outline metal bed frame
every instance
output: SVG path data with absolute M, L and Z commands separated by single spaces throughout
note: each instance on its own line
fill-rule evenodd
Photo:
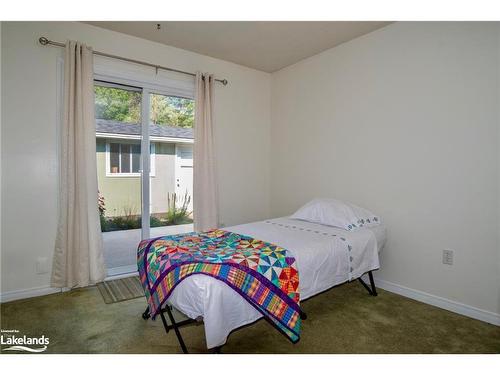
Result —
M 189 353 L 181 334 L 179 328 L 186 325 L 196 323 L 200 323 L 203 321 L 189 318 L 178 322 L 175 321 L 172 311 L 173 307 L 166 303 L 166 306 L 160 310 L 160 316 L 167 335 L 171 329 L 173 329 L 177 338 L 183 353 L 188 354 Z M 370 295 L 374 297 L 378 295 L 373 277 L 372 271 L 368 271 L 367 273 L 369 277 L 370 285 L 369 287 L 362 278 L 363 275 L 358 278 L 363 287 L 367 290 Z M 150 310 L 148 306 L 142 315 L 143 320 L 148 320 L 150 317 Z M 300 316 L 302 320 L 307 320 L 307 315 L 305 312 L 301 311 Z M 222 346 L 218 346 L 212 350 L 216 353 L 221 353 Z M 171 324 L 168 323 L 164 313 L 167 313 L 169 319 Z M 255 323 L 254 322 L 238 328 L 236 330 L 240 329 Z M 324 291 L 332 289 L 330 288 Z

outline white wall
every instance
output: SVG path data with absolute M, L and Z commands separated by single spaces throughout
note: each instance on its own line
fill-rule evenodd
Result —
M 87 43 L 97 50 L 190 71 L 208 71 L 231 82 L 225 87 L 219 85 L 216 92 L 217 139 L 221 221 L 228 225 L 262 219 L 269 216 L 270 88 L 271 75 L 234 64 L 80 23 L 66 22 L 29 22 L 17 23 L 3 22 L 1 35 L 2 63 L 2 159 L 2 260 L 1 278 L 3 294 L 15 291 L 49 286 L 50 274 L 35 274 L 36 257 L 46 257 L 51 261 L 56 230 L 57 210 L 57 59 L 62 56 L 62 48 L 40 46 L 37 41 L 42 35 L 54 40 L 76 39 Z
M 381 215 L 388 227 L 388 242 L 381 256 L 381 269 L 376 276 L 386 281 L 495 313 L 500 313 L 499 198 L 499 54 L 499 25 L 491 23 L 440 23 L 396 23 L 305 60 L 273 74 L 272 91 L 272 133 L 271 212 L 273 216 L 289 214 L 309 199 L 319 196 L 344 199 L 366 207 Z M 444 248 L 455 250 L 454 266 L 443 265 L 441 257 Z

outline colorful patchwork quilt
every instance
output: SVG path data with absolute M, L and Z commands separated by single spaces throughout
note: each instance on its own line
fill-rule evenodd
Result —
M 208 275 L 224 282 L 244 298 L 272 324 L 294 342 L 299 340 L 301 323 L 299 301 L 299 278 L 295 259 L 288 254 L 286 249 L 251 237 L 218 229 L 209 231 L 167 236 L 143 241 L 138 246 L 138 269 L 152 317 L 157 315 L 177 285 L 185 278 L 195 274 Z

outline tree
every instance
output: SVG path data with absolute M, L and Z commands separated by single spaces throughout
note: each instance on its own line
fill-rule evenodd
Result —
M 167 96 L 155 94 L 151 94 L 151 108 L 150 119 L 153 124 L 175 126 L 189 128 L 193 127 L 194 121 L 194 100 L 171 96 Z
M 96 118 L 131 123 L 140 123 L 141 111 L 141 93 L 139 92 L 109 87 L 99 86 L 95 86 L 95 104 Z M 193 127 L 194 123 L 194 101 L 191 99 L 155 94 L 151 94 L 150 99 L 150 121 L 155 125 L 175 126 L 187 128 Z
M 141 93 L 133 91 L 101 86 L 95 86 L 95 106 L 96 118 L 131 123 L 140 123 L 141 101 Z

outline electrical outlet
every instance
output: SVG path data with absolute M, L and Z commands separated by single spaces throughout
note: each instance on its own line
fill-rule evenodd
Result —
M 38 257 L 37 259 L 36 266 L 36 270 L 37 274 L 43 274 L 48 273 L 48 261 L 46 257 Z
M 445 249 L 444 251 L 443 249 L 443 254 L 442 263 L 448 265 L 453 265 L 453 250 L 451 250 Z

